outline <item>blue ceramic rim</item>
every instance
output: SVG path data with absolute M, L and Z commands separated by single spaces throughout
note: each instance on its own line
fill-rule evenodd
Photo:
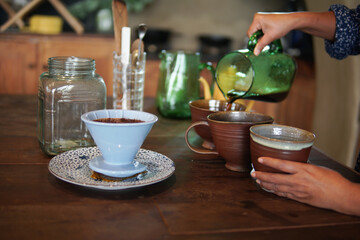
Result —
M 86 123 L 93 124 L 91 125 L 108 126 L 135 126 L 153 124 L 158 121 L 158 117 L 155 115 L 151 113 L 134 110 L 112 109 L 104 109 L 100 110 L 96 110 L 89 112 L 85 113 L 81 116 L 81 120 Z M 144 121 L 144 117 L 140 119 L 138 118 L 131 118 L 134 119 L 141 120 L 145 122 L 125 123 L 109 123 L 93 121 L 100 118 L 111 118 L 110 115 L 111 112 L 117 112 L 121 113 L 121 115 L 117 114 L 117 116 L 112 116 L 112 118 L 130 118 L 128 117 L 123 115 L 127 113 L 133 114 L 137 116 L 140 115 L 144 116 L 145 115 L 147 119 L 145 120 Z M 106 111 L 106 115 L 107 116 L 94 118 L 93 120 L 89 119 L 89 115 L 93 114 L 97 116 L 96 113 L 102 113 Z

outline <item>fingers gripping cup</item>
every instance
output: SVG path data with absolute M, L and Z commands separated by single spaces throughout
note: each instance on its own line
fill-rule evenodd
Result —
M 279 172 L 279 171 L 259 163 L 258 158 L 263 156 L 276 158 L 293 161 L 306 163 L 308 159 L 315 137 L 313 133 L 297 128 L 283 125 L 269 124 L 261 124 L 263 125 L 252 126 L 250 129 L 250 144 L 252 164 L 256 171 Z
M 81 116 L 82 121 L 84 121 L 101 153 L 101 156 L 91 159 L 89 163 L 89 167 L 96 172 L 113 177 L 126 177 L 131 176 L 146 170 L 146 166 L 139 163 L 134 160 L 137 153 L 154 124 L 158 119 L 155 115 L 144 112 L 132 110 L 122 110 L 111 109 L 107 110 L 99 110 L 86 113 Z
M 207 121 L 199 121 L 191 124 L 186 131 L 185 138 L 188 147 L 193 151 L 200 154 L 218 154 L 225 159 L 226 162 L 225 167 L 233 171 L 248 172 L 251 170 L 250 148 L 250 139 L 249 128 L 256 124 L 273 123 L 273 118 L 269 116 L 257 113 L 241 111 L 230 111 L 228 112 L 219 112 L 211 114 L 207 117 Z M 188 136 L 189 131 L 196 126 L 206 126 L 210 128 L 210 132 L 215 146 L 215 150 L 205 149 L 202 147 L 193 146 L 189 141 Z

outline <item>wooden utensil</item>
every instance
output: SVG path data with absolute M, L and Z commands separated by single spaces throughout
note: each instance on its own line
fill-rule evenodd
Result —
M 139 25 L 138 29 L 139 41 L 140 41 L 138 47 L 138 59 L 140 55 L 142 55 L 143 50 L 142 47 L 142 41 L 145 35 L 147 30 L 147 26 L 143 23 Z
M 131 44 L 131 53 L 135 53 L 133 52 L 138 51 L 139 43 L 139 41 L 141 40 L 137 39 Z M 141 51 L 144 51 L 144 45 L 142 41 L 141 44 Z
M 114 24 L 114 28 L 115 46 L 115 50 L 118 55 L 122 54 L 121 53 L 121 35 L 122 27 L 124 27 L 128 26 L 128 15 L 127 11 L 126 4 L 124 1 L 120 0 L 113 0 L 112 3 L 113 18 Z

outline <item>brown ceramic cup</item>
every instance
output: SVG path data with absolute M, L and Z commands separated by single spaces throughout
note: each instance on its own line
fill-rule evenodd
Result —
M 266 166 L 258 162 L 258 158 L 263 156 L 276 158 L 293 161 L 306 163 L 308 159 L 315 137 L 313 133 L 297 128 L 283 125 L 271 124 L 264 124 L 262 125 L 252 126 L 250 129 L 250 144 L 251 158 L 253 166 L 256 171 L 277 172 L 282 172 L 280 171 Z
M 227 106 L 227 102 L 223 100 L 208 100 L 200 99 L 202 100 L 197 100 L 189 102 L 191 112 L 191 116 L 192 122 L 203 121 L 207 121 L 207 116 L 210 114 L 221 111 L 226 111 Z M 210 133 L 208 128 L 204 126 L 196 126 L 195 131 L 203 140 L 202 147 L 209 149 L 214 149 L 215 147 Z M 246 106 L 238 103 L 233 103 L 231 107 L 231 111 L 242 111 L 246 109 Z
M 219 154 L 226 162 L 225 167 L 231 170 L 241 172 L 248 172 L 251 170 L 250 147 L 250 135 L 249 131 L 250 127 L 256 124 L 273 123 L 273 118 L 269 116 L 257 113 L 241 111 L 229 111 L 227 112 L 219 112 L 211 114 L 207 117 L 207 121 L 199 121 L 191 124 L 186 131 L 185 138 L 188 147 L 193 151 L 200 154 Z M 201 126 L 205 128 L 210 132 L 215 146 L 215 150 L 207 149 L 191 145 L 188 139 L 188 134 L 191 129 L 197 126 Z

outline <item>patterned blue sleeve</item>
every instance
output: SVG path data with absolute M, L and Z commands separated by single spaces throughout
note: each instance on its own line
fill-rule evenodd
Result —
M 325 48 L 328 54 L 332 57 L 337 59 L 341 59 L 345 58 L 349 55 L 355 55 L 360 54 L 360 5 L 358 5 L 356 9 L 350 9 L 343 5 L 335 4 L 337 5 L 331 5 L 329 9 L 334 12 L 336 19 L 336 24 L 335 41 L 331 42 L 332 41 L 325 40 Z

